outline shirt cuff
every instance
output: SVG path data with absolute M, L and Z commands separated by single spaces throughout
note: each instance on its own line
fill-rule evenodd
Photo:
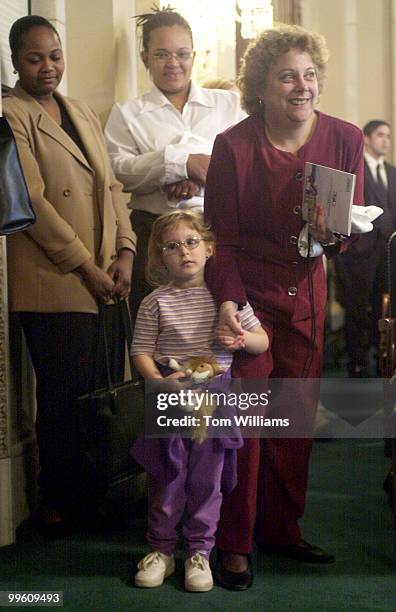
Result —
M 165 171 L 164 184 L 168 184 L 180 181 L 188 178 L 187 169 L 187 162 L 189 154 L 185 147 L 178 145 L 167 145 L 165 148 L 164 158 L 165 166 Z

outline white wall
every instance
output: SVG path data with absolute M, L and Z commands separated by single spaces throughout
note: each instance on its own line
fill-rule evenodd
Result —
M 0 34 L 0 58 L 1 82 L 12 87 L 17 77 L 13 73 L 13 69 L 11 61 L 8 37 L 10 27 L 15 20 L 27 14 L 28 8 L 28 4 L 27 0 L 2 0 L 1 5 Z

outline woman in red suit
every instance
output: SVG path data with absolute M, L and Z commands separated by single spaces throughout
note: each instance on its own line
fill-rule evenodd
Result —
M 264 32 L 251 44 L 245 55 L 239 85 L 242 91 L 242 104 L 250 116 L 217 137 L 208 173 L 205 200 L 205 212 L 217 236 L 217 252 L 208 274 L 208 282 L 220 306 L 220 325 L 239 330 L 237 309 L 248 300 L 270 337 L 270 350 L 261 356 L 234 355 L 233 377 L 248 379 L 307 379 L 302 400 L 306 421 L 312 424 L 317 401 L 315 382 L 321 375 L 326 294 L 325 275 L 321 256 L 307 258 L 300 255 L 298 237 L 304 224 L 301 214 L 304 165 L 306 161 L 350 172 L 357 175 L 354 204 L 363 204 L 363 138 L 360 130 L 353 125 L 320 112 L 316 109 L 328 54 L 324 39 L 297 26 L 281 26 Z M 257 544 L 268 552 L 277 552 L 304 561 L 324 563 L 334 561 L 333 556 L 303 540 L 298 525 L 304 509 L 311 440 L 309 434 L 305 437 L 281 439 L 248 438 L 238 453 L 238 485 L 223 503 L 218 539 L 217 579 L 224 587 L 242 591 L 252 584 L 250 558 L 254 529 Z M 318 206 L 309 228 L 311 238 L 320 242 L 326 255 L 334 255 L 346 247 L 324 226 L 324 208 Z

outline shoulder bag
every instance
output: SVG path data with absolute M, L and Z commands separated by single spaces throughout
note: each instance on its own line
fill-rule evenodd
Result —
M 30 200 L 28 191 L 19 158 L 14 136 L 6 117 L 0 117 L 0 235 L 7 235 L 24 230 L 34 223 L 36 219 Z

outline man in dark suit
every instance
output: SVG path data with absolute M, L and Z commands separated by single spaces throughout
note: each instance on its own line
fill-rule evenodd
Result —
M 382 120 L 372 120 L 363 127 L 365 138 L 365 174 L 364 193 L 366 205 L 379 205 L 385 212 L 373 223 L 374 228 L 370 233 L 364 234 L 344 253 L 338 257 L 341 282 L 343 286 L 345 314 L 345 337 L 348 360 L 348 372 L 351 377 L 365 377 L 370 375 L 368 353 L 371 345 L 378 346 L 378 320 L 381 316 L 383 293 L 387 291 L 386 280 L 386 246 L 389 236 L 396 228 L 396 168 L 383 160 L 390 151 L 390 125 Z

